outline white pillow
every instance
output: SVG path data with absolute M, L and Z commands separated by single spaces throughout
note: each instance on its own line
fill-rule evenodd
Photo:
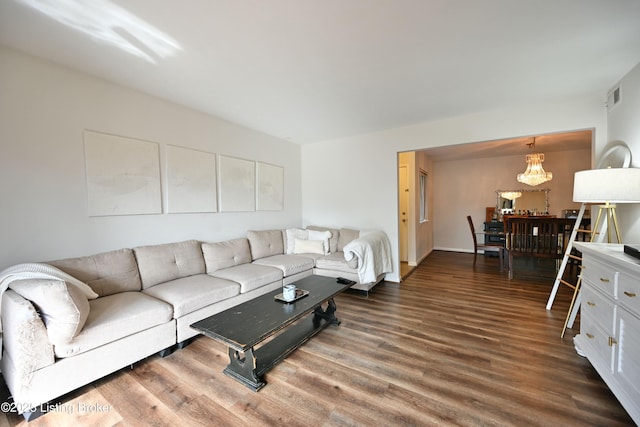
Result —
M 319 254 L 324 255 L 324 242 L 321 240 L 312 240 L 294 239 L 294 254 Z
M 324 256 L 325 255 L 329 254 L 330 250 L 329 240 L 333 234 L 329 230 L 324 231 L 308 230 L 308 240 L 321 240 L 323 243 Z
M 79 288 L 63 281 L 55 280 L 29 279 L 14 281 L 9 287 L 26 299 L 32 301 L 38 310 L 46 326 L 50 343 L 56 345 L 67 344 L 81 331 L 89 315 L 90 307 L 87 298 Z
M 285 229 L 286 237 L 286 251 L 285 249 L 286 254 L 293 254 L 294 248 L 294 243 L 295 239 L 307 240 L 308 238 L 307 230 L 301 229 L 292 228 L 292 229 Z

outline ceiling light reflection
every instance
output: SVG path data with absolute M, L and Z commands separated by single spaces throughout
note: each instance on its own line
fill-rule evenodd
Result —
M 166 34 L 124 9 L 108 0 L 94 0 L 90 1 L 76 0 L 58 0 L 54 2 L 47 0 L 16 0 L 69 27 L 90 35 L 95 38 L 115 46 L 124 51 L 144 59 L 152 63 L 156 63 L 158 59 L 162 59 L 172 55 L 182 48 L 178 42 Z

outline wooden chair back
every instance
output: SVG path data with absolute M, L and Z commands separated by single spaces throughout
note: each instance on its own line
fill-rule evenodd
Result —
M 512 218 L 507 218 L 506 227 L 506 248 L 509 252 L 509 256 L 529 256 L 562 259 L 573 228 L 576 220 L 565 218 Z

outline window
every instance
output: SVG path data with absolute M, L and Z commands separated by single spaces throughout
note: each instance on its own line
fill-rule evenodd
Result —
M 420 222 L 428 221 L 428 177 L 427 173 L 421 170 L 419 176 L 420 180 L 419 184 L 420 186 Z

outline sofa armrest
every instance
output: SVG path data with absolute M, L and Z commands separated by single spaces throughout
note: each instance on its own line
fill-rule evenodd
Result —
M 387 273 L 393 270 L 391 259 L 391 252 L 390 243 L 385 233 L 381 231 L 369 231 L 360 233 L 360 237 L 349 242 L 344 248 L 344 255 L 346 260 L 350 261 L 357 257 L 358 261 L 358 274 L 360 283 L 369 283 L 377 281 L 379 276 L 383 273 Z
M 13 362 L 18 371 L 18 375 L 22 383 L 28 383 L 32 372 L 54 363 L 54 354 L 53 347 L 49 342 L 47 331 L 43 322 L 31 302 L 25 299 L 9 288 L 3 295 L 1 305 L 3 351 Z

